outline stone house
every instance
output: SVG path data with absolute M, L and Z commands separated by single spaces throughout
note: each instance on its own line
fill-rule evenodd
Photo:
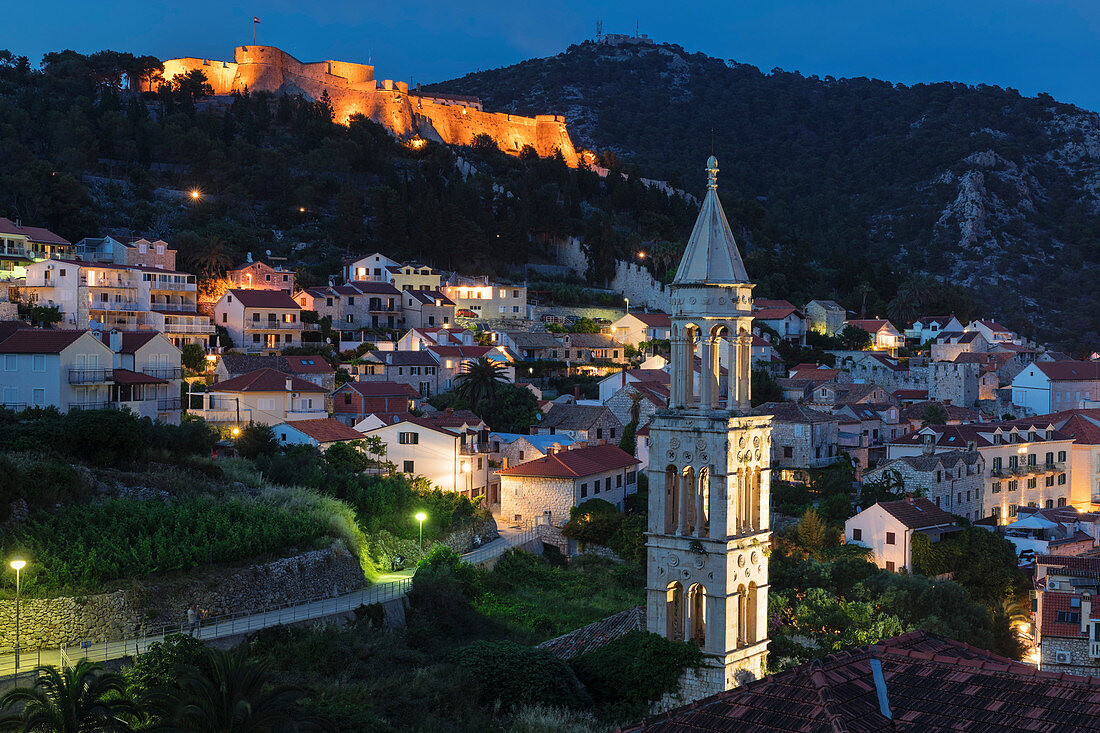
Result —
M 411 328 L 426 327 L 447 326 L 454 323 L 456 310 L 454 302 L 437 290 L 410 290 L 402 291 L 401 296 L 403 315 L 403 326 Z
M 953 517 L 924 497 L 911 497 L 898 501 L 877 503 L 845 521 L 844 543 L 872 549 L 875 564 L 888 571 L 913 570 L 911 538 L 914 533 L 924 534 L 933 543 L 938 542 L 943 536 L 959 530 Z
M 839 454 L 839 430 L 840 418 L 799 404 L 773 402 L 763 404 L 751 410 L 752 415 L 772 415 L 771 465 L 774 473 L 773 477 L 796 482 L 807 480 L 806 469 L 826 467 L 836 462 Z
M 300 318 L 302 309 L 291 297 L 289 292 L 281 289 L 231 289 L 225 292 L 214 307 L 215 325 L 224 327 L 237 349 L 252 353 L 276 353 L 287 347 L 301 346 L 305 326 Z
M 669 396 L 669 386 L 658 382 L 636 382 L 623 387 L 609 399 L 605 403 L 617 420 L 625 427 L 631 420 L 631 413 L 634 405 L 633 396 L 635 393 L 642 395 L 638 404 L 638 427 L 645 425 L 658 410 L 667 408 Z
M 541 458 L 500 470 L 500 516 L 503 520 L 519 522 L 547 520 L 553 526 L 561 527 L 568 521 L 570 509 L 589 499 L 598 498 L 609 502 L 621 511 L 626 495 L 637 491 L 637 459 L 613 445 L 599 445 L 549 454 Z
M 1100 608 L 1094 608 L 1097 597 L 1100 574 L 1100 558 L 1039 555 L 1035 563 L 1035 581 L 1036 593 L 1033 629 L 1039 652 L 1039 667 L 1045 671 L 1095 677 L 1100 676 Z
M 936 453 L 907 456 L 883 462 L 875 468 L 864 472 L 863 481 L 876 481 L 891 473 L 895 474 L 902 480 L 905 491 L 922 496 L 946 511 L 973 521 L 979 520 L 986 516 L 982 505 L 985 481 L 985 461 L 977 451 L 956 450 Z
M 388 381 L 352 381 L 342 385 L 332 393 L 332 403 L 333 417 L 349 425 L 354 426 L 371 414 L 400 415 L 407 414 L 418 405 L 421 395 L 408 384 Z
M 430 350 L 417 350 L 415 351 L 371 351 L 362 357 L 364 372 L 361 378 L 364 381 L 381 381 L 396 382 L 409 385 L 422 397 L 427 397 L 445 390 L 442 386 L 437 358 Z
M 553 334 L 546 332 L 509 331 L 497 333 L 497 342 L 513 353 L 517 361 L 547 360 L 556 361 L 565 361 L 564 353 L 565 349 L 563 341 Z
M 809 329 L 809 320 L 805 314 L 788 301 L 782 300 L 757 299 L 753 303 L 754 324 L 764 324 L 777 334 L 778 338 L 802 345 L 806 344 L 806 334 Z
M 809 329 L 815 332 L 829 336 L 834 336 L 843 330 L 847 316 L 846 309 L 834 301 L 815 299 L 806 304 L 803 310 L 809 322 Z
M 96 238 L 85 238 L 76 243 L 76 257 L 81 260 L 113 263 L 118 265 L 145 266 L 158 269 L 175 270 L 177 252 L 169 247 L 165 241 L 158 239 L 150 240 L 143 237 L 116 237 L 107 236 Z
M 560 336 L 564 350 L 564 360 L 568 362 L 580 362 L 584 363 L 603 362 L 626 363 L 624 344 L 605 334 L 564 333 Z
M 932 342 L 930 346 L 930 358 L 934 361 L 954 361 L 959 354 L 985 352 L 989 350 L 989 345 L 979 332 L 950 331 L 939 334 Z
M 1012 343 L 1021 343 L 1020 337 L 1010 329 L 992 320 L 973 320 L 963 330 L 980 332 L 985 339 L 989 344 Z
M 630 384 L 645 382 L 651 382 L 663 385 L 667 388 L 670 383 L 669 373 L 663 369 L 626 369 L 603 378 L 599 383 L 598 399 L 605 404 L 620 390 Z
M 564 434 L 576 441 L 582 441 L 593 444 L 603 441 L 616 444 L 621 439 L 623 426 L 607 406 L 596 405 L 555 404 L 541 421 L 532 426 L 533 435 L 551 435 Z
M 506 468 L 540 458 L 555 452 L 572 449 L 577 443 L 567 435 L 530 435 L 511 433 L 491 432 L 490 437 L 490 458 Z
M 340 333 L 341 341 L 360 341 L 360 335 L 356 333 L 365 329 L 394 329 L 404 320 L 400 293 L 388 283 L 362 282 L 342 286 L 309 288 L 294 294 L 294 300 L 305 310 L 315 311 L 320 318 L 330 317 L 332 329 Z
M 288 295 L 294 292 L 295 288 L 296 274 L 293 270 L 286 269 L 281 266 L 273 267 L 262 262 L 258 261 L 249 263 L 237 269 L 227 270 L 226 277 L 232 283 L 231 287 L 250 290 L 278 290 L 285 291 Z

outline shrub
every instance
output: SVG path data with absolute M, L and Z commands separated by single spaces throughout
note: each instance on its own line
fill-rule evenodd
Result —
M 635 629 L 605 645 L 571 660 L 570 665 L 578 678 L 585 686 L 597 704 L 615 709 L 629 708 L 628 717 L 642 717 L 651 705 L 666 694 L 677 691 L 680 678 L 686 669 L 700 667 L 702 660 L 700 648 L 687 643 L 670 641 L 658 635 Z
M 153 642 L 145 653 L 135 658 L 132 665 L 123 671 L 127 692 L 135 699 L 142 699 L 150 692 L 158 688 L 174 686 L 181 666 L 197 664 L 205 645 L 199 639 L 179 634 L 167 635 L 162 642 Z
M 605 547 L 609 539 L 618 530 L 623 518 L 614 505 L 602 499 L 593 498 L 583 502 L 570 510 L 570 518 L 563 528 L 563 534 L 583 544 L 597 544 Z
M 483 694 L 488 698 L 483 703 L 499 701 L 504 708 L 511 710 L 523 705 L 542 703 L 549 705 L 576 708 L 588 703 L 588 698 L 570 667 L 563 661 L 544 650 L 525 646 L 509 641 L 490 641 L 480 640 L 447 654 L 446 661 L 468 669 L 481 681 Z
M 244 458 L 253 459 L 263 455 L 272 455 L 278 450 L 279 446 L 272 427 L 265 424 L 250 424 L 241 430 L 235 442 L 238 453 Z

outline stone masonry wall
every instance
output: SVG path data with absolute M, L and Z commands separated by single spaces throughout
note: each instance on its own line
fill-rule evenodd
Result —
M 211 617 L 232 612 L 255 611 L 274 605 L 345 593 L 366 586 L 365 577 L 357 558 L 341 543 L 334 543 L 331 547 L 237 570 L 229 574 L 190 575 L 179 580 L 96 595 L 45 599 L 24 599 L 21 610 L 20 639 L 23 648 L 53 647 L 137 635 L 169 623 L 185 624 L 187 608 L 194 603 Z M 14 646 L 15 626 L 15 600 L 0 601 L 0 650 Z
M 1044 671 L 1061 672 L 1085 676 L 1100 676 L 1100 661 L 1089 656 L 1089 642 L 1085 639 L 1072 639 L 1048 636 L 1041 639 L 1041 667 Z M 1056 662 L 1056 655 L 1057 651 L 1068 651 L 1071 656 L 1072 663 L 1068 665 Z
M 671 294 L 669 289 L 654 278 L 647 269 L 638 264 L 615 260 L 615 274 L 606 287 L 620 293 L 630 300 L 631 307 L 637 308 L 644 307 L 657 311 L 670 312 L 671 306 Z M 573 272 L 581 277 L 585 276 L 588 265 L 588 261 L 580 240 L 573 236 L 563 241 L 557 243 L 557 259 L 559 264 L 569 267 Z

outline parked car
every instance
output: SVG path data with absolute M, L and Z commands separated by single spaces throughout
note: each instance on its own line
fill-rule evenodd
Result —
M 477 313 L 471 310 L 467 309 L 460 309 L 456 311 L 456 316 L 462 318 L 476 319 L 479 317 Z

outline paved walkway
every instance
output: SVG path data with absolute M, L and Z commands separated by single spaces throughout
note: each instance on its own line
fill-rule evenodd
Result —
M 404 596 L 411 585 L 412 568 L 382 576 L 377 583 L 365 589 L 340 596 L 278 607 L 256 613 L 217 617 L 204 622 L 198 633 L 199 638 L 208 641 L 236 636 L 275 626 L 317 619 L 351 611 L 363 605 L 393 600 Z M 162 641 L 165 635 L 184 631 L 179 627 L 170 627 L 160 632 L 136 638 L 96 643 L 59 649 L 47 649 L 26 652 L 21 655 L 18 672 L 25 673 L 42 664 L 60 665 L 84 658 L 103 661 L 144 653 L 153 642 Z M 16 673 L 15 654 L 0 655 L 0 679 Z
M 363 605 L 393 600 L 404 596 L 410 587 L 414 568 L 382 576 L 377 583 L 363 590 L 335 597 L 281 606 L 260 612 L 228 615 L 206 620 L 198 632 L 198 638 L 207 641 L 232 637 L 275 626 L 317 619 L 348 612 Z M 26 674 L 43 664 L 59 666 L 84 658 L 105 661 L 144 653 L 152 643 L 162 641 L 167 634 L 184 632 L 183 627 L 167 627 L 158 632 L 140 637 L 55 649 L 32 650 L 20 656 L 18 673 Z M 467 562 L 481 564 L 496 558 L 513 548 L 534 540 L 539 536 L 537 528 L 499 527 L 500 536 L 495 540 L 461 557 Z M 17 674 L 15 654 L 0 655 L 0 679 Z

